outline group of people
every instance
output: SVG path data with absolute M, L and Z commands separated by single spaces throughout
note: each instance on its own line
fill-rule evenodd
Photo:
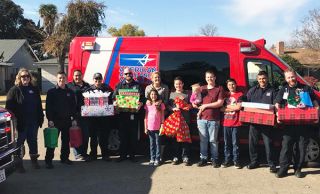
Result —
M 291 68 L 284 72 L 286 84 L 278 91 L 268 83 L 268 74 L 261 70 L 257 76 L 257 85 L 249 89 L 246 95 L 238 90 L 236 80 L 231 78 L 226 81 L 227 91 L 221 86 L 216 83 L 216 72 L 210 70 L 206 71 L 205 76 L 206 85 L 200 87 L 192 93 L 184 89 L 183 79 L 179 76 L 174 79 L 173 85 L 174 89 L 170 92 L 168 86 L 161 82 L 160 72 L 153 72 L 151 76 L 152 83 L 143 89 L 141 85 L 133 79 L 133 71 L 129 68 L 125 68 L 123 72 L 124 79 L 117 84 L 114 90 L 104 82 L 101 73 L 94 73 L 93 78 L 94 84 L 90 85 L 83 80 L 81 71 L 76 69 L 73 73 L 73 81 L 66 84 L 66 74 L 62 72 L 57 72 L 57 85 L 48 91 L 46 102 L 46 115 L 49 127 L 57 127 L 61 136 L 61 162 L 71 166 L 69 140 L 69 128 L 76 123 L 82 129 L 83 143 L 80 147 L 74 149 L 75 156 L 86 161 L 97 160 L 97 145 L 101 147 L 102 160 L 110 161 L 108 145 L 108 139 L 111 127 L 115 122 L 115 117 L 81 117 L 81 108 L 84 104 L 84 98 L 82 94 L 87 91 L 96 90 L 104 92 L 111 92 L 108 102 L 117 105 L 116 98 L 120 89 L 136 89 L 140 93 L 138 112 L 120 112 L 118 116 L 118 122 L 120 141 L 120 155 L 117 162 L 129 159 L 134 162 L 138 136 L 138 127 L 143 110 L 145 133 L 149 135 L 150 145 L 150 165 L 159 166 L 163 161 L 163 155 L 166 139 L 174 140 L 172 152 L 172 163 L 176 165 L 182 162 L 187 166 L 191 166 L 190 153 L 191 138 L 189 129 L 191 109 L 198 109 L 197 124 L 200 141 L 200 159 L 196 166 L 201 167 L 207 165 L 209 161 L 214 168 L 233 166 L 238 169 L 242 167 L 239 161 L 239 140 L 238 133 L 243 124 L 239 120 L 239 112 L 243 101 L 274 104 L 277 109 L 286 105 L 289 95 L 298 95 L 298 91 L 308 92 L 315 108 L 319 107 L 312 89 L 308 86 L 297 83 L 296 74 Z M 30 72 L 26 69 L 21 69 L 17 74 L 15 84 L 8 93 L 7 97 L 6 108 L 14 113 L 17 119 L 18 138 L 16 146 L 20 146 L 27 140 L 31 160 L 34 168 L 40 168 L 37 160 L 38 156 L 37 137 L 38 128 L 42 126 L 44 118 L 39 90 L 32 85 Z M 267 161 L 270 168 L 270 172 L 275 173 L 277 178 L 286 177 L 292 159 L 293 145 L 296 144 L 298 148 L 293 167 L 297 177 L 303 177 L 301 170 L 303 166 L 308 136 L 308 132 L 304 126 L 297 126 L 285 125 L 283 131 L 282 146 L 279 159 L 280 169 L 276 168 L 276 157 L 273 150 L 272 141 L 272 127 L 264 125 L 250 124 L 249 133 L 249 148 L 250 162 L 247 168 L 252 169 L 259 167 L 258 153 L 257 148 L 260 134 L 262 136 L 265 148 Z M 221 124 L 223 128 L 224 144 L 224 162 L 220 164 L 218 135 Z M 54 148 L 47 148 L 45 159 L 46 168 L 50 169 L 54 167 L 52 162 L 54 155 Z M 18 168 L 21 173 L 25 171 L 21 158 Z M 90 144 L 90 154 L 86 153 Z

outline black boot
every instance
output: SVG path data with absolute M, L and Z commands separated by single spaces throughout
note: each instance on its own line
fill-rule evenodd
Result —
M 17 171 L 17 172 L 21 173 L 25 173 L 26 171 L 23 165 L 23 159 L 19 156 L 15 156 L 15 163 Z
M 40 164 L 39 166 L 38 159 L 37 158 L 41 155 L 38 154 L 34 154 L 30 155 L 30 156 L 33 168 L 36 169 L 40 169 Z

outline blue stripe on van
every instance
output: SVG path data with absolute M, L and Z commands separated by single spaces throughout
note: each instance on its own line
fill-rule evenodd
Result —
M 115 46 L 111 61 L 106 75 L 105 83 L 108 84 L 109 84 L 112 74 L 115 64 L 116 60 L 117 57 L 120 49 L 121 43 L 122 45 L 123 38 L 121 37 L 119 37 L 116 43 L 116 46 Z

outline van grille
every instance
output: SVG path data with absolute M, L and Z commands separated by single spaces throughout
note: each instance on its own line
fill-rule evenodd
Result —
M 7 149 L 8 145 L 10 140 L 9 140 L 8 136 L 5 131 L 5 123 L 0 123 L 0 151 L 2 151 L 6 149 Z

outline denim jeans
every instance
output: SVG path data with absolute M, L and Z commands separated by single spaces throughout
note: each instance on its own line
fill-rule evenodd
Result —
M 160 161 L 160 144 L 159 137 L 159 133 L 158 129 L 157 131 L 150 131 L 149 129 L 148 133 L 150 142 L 150 160 L 156 161 L 154 160 Z
M 197 120 L 198 130 L 199 130 L 200 144 L 200 159 L 204 159 L 207 160 L 208 158 L 208 141 L 210 145 L 211 160 L 216 161 L 218 161 L 218 133 L 219 129 L 220 121 L 198 120 Z
M 239 144 L 238 131 L 238 127 L 226 127 L 225 125 L 224 130 L 224 146 L 225 162 L 230 162 L 231 160 L 231 151 L 232 149 L 233 162 L 238 162 L 239 160 Z
M 26 124 L 28 125 L 24 126 L 24 131 L 22 132 L 18 132 L 17 145 L 19 147 L 24 144 L 24 143 L 26 139 L 29 147 L 29 153 L 30 155 L 34 155 L 38 154 L 38 145 L 37 141 L 38 131 L 38 124 Z

